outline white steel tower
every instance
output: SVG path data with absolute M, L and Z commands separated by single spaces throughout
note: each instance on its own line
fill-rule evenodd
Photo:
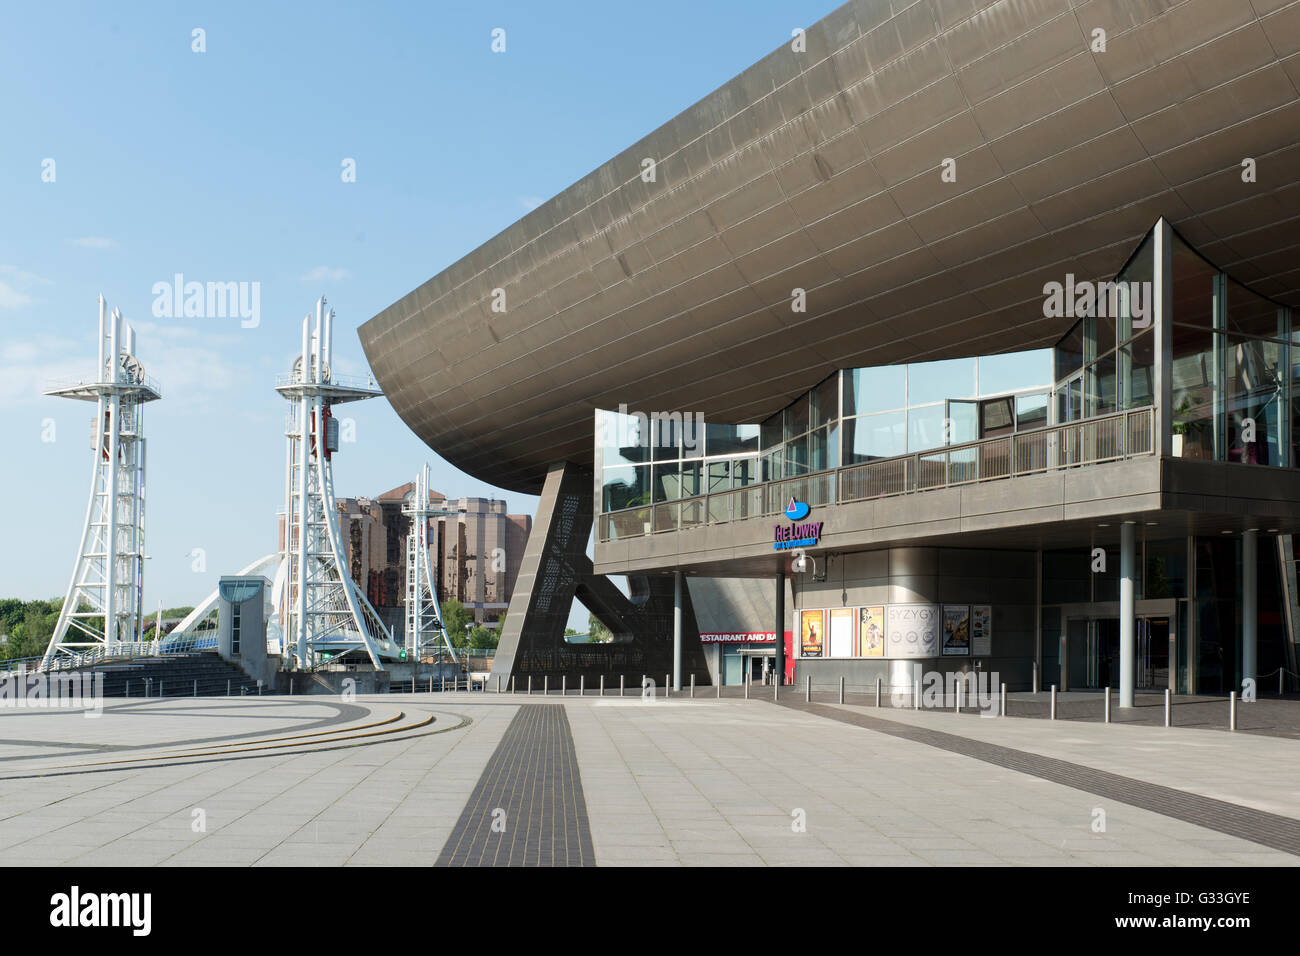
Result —
M 277 382 L 277 391 L 292 403 L 286 431 L 285 533 L 282 568 L 284 573 L 280 614 L 283 625 L 285 661 L 292 659 L 296 669 L 311 668 L 326 652 L 343 653 L 364 648 L 375 668 L 383 671 L 380 652 L 392 650 L 392 636 L 350 575 L 340 530 L 332 476 L 332 457 L 339 447 L 338 421 L 331 416 L 334 405 L 368 399 L 383 394 L 372 382 L 344 381 L 331 370 L 333 310 L 327 311 L 324 297 L 317 301 L 314 328 L 310 316 L 303 320 L 301 353 L 289 375 Z
M 94 403 L 97 410 L 91 428 L 92 468 L 90 497 L 74 569 L 56 627 L 41 666 L 48 667 L 60 657 L 71 658 L 100 646 L 110 653 L 119 644 L 140 641 L 143 620 L 142 593 L 145 529 L 145 478 L 146 442 L 143 436 L 143 406 L 162 397 L 159 388 L 147 378 L 135 354 L 135 333 L 115 308 L 110 315 L 102 294 L 99 298 L 99 337 L 96 370 L 92 379 L 49 389 L 45 394 Z
M 405 637 L 408 659 L 418 666 L 425 653 L 435 648 L 441 640 L 446 646 L 454 662 L 459 663 L 445 627 L 441 613 L 429 558 L 429 522 L 431 518 L 449 513 L 431 508 L 429 503 L 428 470 L 427 464 L 415 481 L 411 500 L 403 506 L 402 513 L 410 518 L 410 527 L 408 531 L 405 594 Z

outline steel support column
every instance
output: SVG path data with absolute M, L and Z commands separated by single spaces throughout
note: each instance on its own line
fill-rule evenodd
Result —
M 677 692 L 682 689 L 681 675 L 682 671 L 682 601 L 683 579 L 683 572 L 679 569 L 674 572 L 673 609 L 673 658 L 672 689 Z
M 1136 667 L 1135 568 L 1135 540 L 1136 526 L 1132 521 L 1125 521 L 1121 527 L 1120 566 L 1120 684 L 1119 707 L 1131 708 L 1135 705 Z
M 784 571 L 775 575 L 775 585 L 774 606 L 775 614 L 774 625 L 776 644 L 776 651 L 775 660 L 776 672 L 775 679 L 778 685 L 783 685 L 786 667 L 784 638 L 785 626 L 785 580 Z
M 1250 529 L 1243 532 L 1242 547 L 1242 635 L 1241 674 L 1242 681 L 1257 681 L 1258 605 L 1257 582 L 1257 529 Z

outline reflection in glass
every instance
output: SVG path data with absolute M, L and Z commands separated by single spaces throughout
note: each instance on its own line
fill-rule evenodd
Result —
M 1050 385 L 1053 380 L 1052 349 L 1038 349 L 1029 351 L 1007 353 L 980 357 L 978 366 L 979 374 L 979 394 L 983 396 L 995 395 Z
M 1173 452 L 1176 457 L 1214 459 L 1214 364 L 1213 335 L 1210 331 L 1178 326 L 1174 326 L 1172 332 L 1173 365 L 1171 373 Z
M 953 399 L 974 397 L 976 393 L 976 359 L 972 357 L 915 364 L 908 367 L 908 406 L 914 406 Z
M 844 375 L 844 416 L 902 409 L 907 405 L 906 393 L 907 365 L 895 365 L 847 370 Z
M 877 459 L 899 456 L 907 453 L 906 430 L 906 412 L 896 411 L 869 415 L 844 421 L 844 432 L 845 464 L 854 464 Z
M 1278 465 L 1282 463 L 1281 409 L 1283 397 L 1283 382 L 1281 378 L 1283 346 L 1275 342 L 1229 337 L 1225 357 L 1225 403 L 1227 460 L 1251 464 Z
M 908 452 L 915 452 L 935 448 L 945 444 L 944 437 L 945 406 L 941 404 L 918 408 L 908 409 Z
M 813 391 L 813 407 L 811 411 L 812 420 L 810 427 L 817 428 L 822 426 L 839 417 L 839 376 L 837 372 L 825 380 Z
M 648 504 L 650 500 L 649 491 L 649 466 L 640 466 L 609 468 L 604 470 L 603 483 L 603 511 L 610 511 Z
M 1044 393 L 1035 393 L 1016 397 L 1017 429 L 1021 431 L 1043 427 L 1048 423 L 1048 395 Z
M 705 452 L 710 457 L 758 451 L 760 425 L 724 425 L 711 423 L 706 426 L 706 443 Z

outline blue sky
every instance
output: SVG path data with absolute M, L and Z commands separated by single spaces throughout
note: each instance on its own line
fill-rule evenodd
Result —
M 92 375 L 98 293 L 138 327 L 137 353 L 166 396 L 148 410 L 149 452 L 147 606 L 194 604 L 228 574 L 275 548 L 276 511 L 282 507 L 284 402 L 271 388 L 298 349 L 299 321 L 324 294 L 337 310 L 335 365 L 346 374 L 368 373 L 356 331 L 360 324 L 784 42 L 837 5 L 833 0 L 735 0 L 661 3 L 564 2 L 6 4 L 0 20 L 0 402 L 8 449 L 0 461 L 5 516 L 0 554 L 0 596 L 52 597 L 66 589 L 88 494 L 90 410 L 83 404 L 40 396 L 48 381 Z M 339 495 L 377 494 L 410 479 L 426 460 L 433 468 L 432 486 L 450 496 L 505 496 L 512 512 L 534 511 L 535 499 L 498 490 L 447 465 L 410 432 L 382 398 L 342 411 L 356 421 L 356 439 L 334 461 Z M 260 283 L 260 325 L 246 330 L 236 318 L 155 318 L 152 287 L 178 273 L 188 281 Z M 506 30 L 506 52 L 491 52 L 492 30 Z M 207 552 L 207 572 L 192 570 L 195 548 Z M 343 160 L 355 160 L 356 182 L 342 182 Z M 194 29 L 203 29 L 206 52 L 192 51 Z M 54 182 L 41 181 L 46 159 L 53 159 Z

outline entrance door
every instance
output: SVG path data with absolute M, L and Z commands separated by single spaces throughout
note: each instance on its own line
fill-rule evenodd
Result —
M 1145 617 L 1138 619 L 1138 637 L 1137 686 L 1146 689 L 1162 689 L 1169 686 L 1169 648 L 1170 622 L 1168 617 Z

